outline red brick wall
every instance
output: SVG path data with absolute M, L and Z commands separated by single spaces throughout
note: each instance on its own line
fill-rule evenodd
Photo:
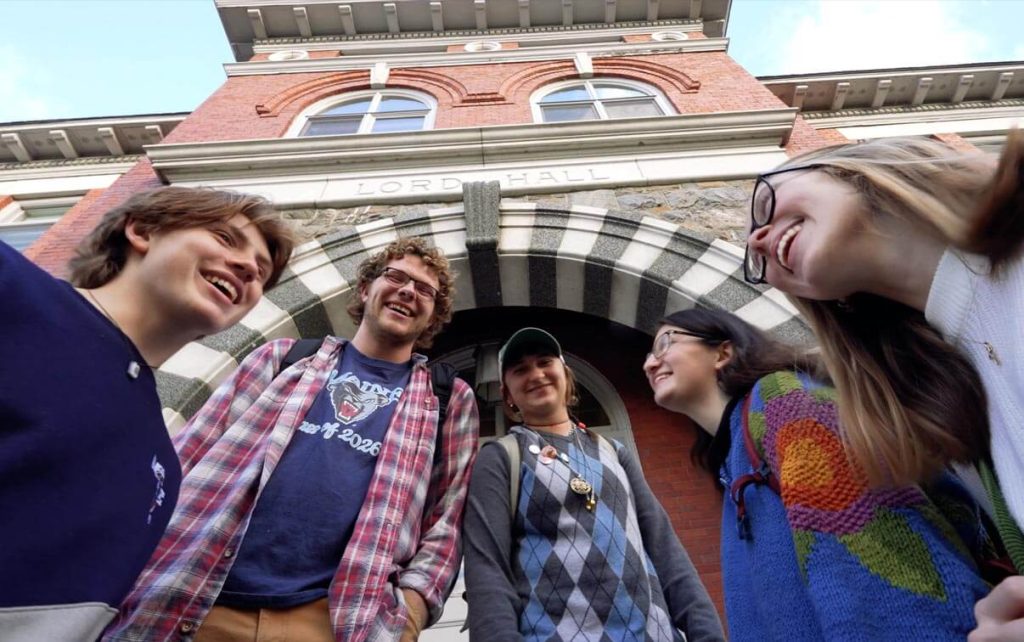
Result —
M 290 74 L 232 77 L 169 135 L 166 142 L 186 142 L 280 137 L 304 107 L 332 95 L 369 88 L 369 70 L 347 72 Z M 577 77 L 571 60 L 515 63 L 427 68 L 393 69 L 387 85 L 423 91 L 437 98 L 439 105 L 435 128 L 467 127 L 533 122 L 528 97 L 544 84 Z M 724 52 L 654 54 L 645 57 L 595 58 L 595 75 L 633 78 L 658 85 L 681 114 L 778 108 L 784 105 Z

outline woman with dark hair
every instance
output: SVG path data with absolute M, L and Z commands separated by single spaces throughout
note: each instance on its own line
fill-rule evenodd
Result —
M 589 431 L 571 417 L 570 409 L 576 402 L 574 378 L 553 335 L 537 328 L 524 328 L 515 333 L 498 352 L 503 398 L 521 424 L 512 428 L 510 435 L 482 447 L 472 473 L 463 526 L 470 640 L 485 642 L 635 640 L 653 642 L 681 642 L 681 629 L 689 642 L 725 640 L 717 614 L 687 554 L 677 538 L 668 517 L 646 483 L 637 461 L 620 445 Z
M 700 428 L 693 458 L 720 481 L 726 491 L 722 527 L 722 568 L 728 625 L 732 640 L 962 640 L 974 626 L 973 605 L 987 590 L 972 553 L 989 545 L 979 524 L 978 508 L 954 479 L 945 477 L 927 494 L 915 485 L 872 490 L 862 469 L 849 461 L 840 436 L 834 390 L 817 380 L 822 370 L 817 358 L 775 341 L 734 315 L 720 311 L 693 309 L 669 314 L 660 327 L 643 367 L 658 405 L 689 417 Z

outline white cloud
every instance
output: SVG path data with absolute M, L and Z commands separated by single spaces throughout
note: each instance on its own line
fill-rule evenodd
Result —
M 960 13 L 970 9 L 958 3 L 940 0 L 884 0 L 880 1 L 820 0 L 813 5 L 807 3 L 808 12 L 796 21 L 790 32 L 781 44 L 780 67 L 787 74 L 798 73 L 949 64 L 981 59 L 990 47 L 986 35 L 964 26 Z
M 67 109 L 60 101 L 53 98 L 47 88 L 51 81 L 49 75 L 40 69 L 36 68 L 12 46 L 0 45 L 0 87 L 4 87 L 4 95 L 0 103 L 0 122 L 54 118 L 67 114 Z

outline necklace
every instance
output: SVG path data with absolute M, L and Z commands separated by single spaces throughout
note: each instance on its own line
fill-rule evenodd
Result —
M 596 508 L 597 498 L 596 493 L 592 484 L 585 478 L 577 474 L 570 482 L 570 488 L 578 494 L 586 495 L 586 502 L 585 506 L 587 510 L 592 512 Z M 584 451 L 581 443 L 577 426 L 573 424 L 571 431 L 572 436 L 582 459 L 587 478 L 591 478 L 591 473 L 588 459 Z
M 127 335 L 116 320 L 106 309 L 91 290 L 83 289 L 82 291 L 92 300 L 104 315 L 116 328 L 119 332 L 124 343 L 129 353 L 133 355 L 135 351 L 130 343 Z M 126 373 L 129 378 L 134 380 L 137 379 L 141 371 L 141 364 L 132 357 L 128 363 Z M 152 368 L 149 364 L 145 364 L 147 367 Z
M 568 468 L 571 475 L 569 482 L 569 487 L 572 492 L 585 498 L 585 508 L 591 512 L 596 508 L 597 498 L 593 484 L 586 479 L 591 476 L 590 467 L 579 437 L 577 426 L 573 423 L 570 430 L 570 436 L 573 440 L 582 459 L 586 476 L 582 475 L 572 467 L 568 454 L 564 452 L 560 453 L 538 433 L 530 426 L 524 423 L 523 427 L 536 435 L 545 445 L 543 449 L 535 444 L 531 445 L 529 449 L 531 453 L 537 455 L 540 462 L 547 465 L 556 460 L 560 461 Z

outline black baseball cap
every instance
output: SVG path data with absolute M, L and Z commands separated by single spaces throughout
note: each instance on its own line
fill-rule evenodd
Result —
M 522 357 L 532 354 L 552 354 L 562 359 L 562 350 L 560 345 L 553 335 L 539 328 L 533 327 L 526 327 L 515 332 L 500 349 L 498 353 L 499 370 L 503 376 L 507 366 L 517 363 Z

